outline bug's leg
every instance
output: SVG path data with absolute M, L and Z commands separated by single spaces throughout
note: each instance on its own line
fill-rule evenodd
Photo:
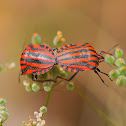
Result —
M 57 82 L 54 80 L 48 79 L 50 80 L 34 80 L 32 81 L 40 82 L 40 83 L 52 81 L 53 82 Z
M 34 75 L 32 73 L 32 79 L 34 82 Z
M 109 76 L 108 74 L 103 72 L 99 69 L 97 67 L 97 71 L 103 74 L 104 74 L 109 77 L 110 80 L 113 81 Z
M 78 72 L 77 72 L 74 74 L 68 79 L 63 78 L 59 76 L 57 76 L 55 80 L 57 80 L 57 78 L 64 79 L 62 80 L 70 81 L 76 76 Z
M 37 75 L 35 75 L 35 82 L 37 79 Z
M 95 68 L 94 71 L 99 77 L 103 83 L 107 86 L 108 86 L 101 77 L 96 70 Z

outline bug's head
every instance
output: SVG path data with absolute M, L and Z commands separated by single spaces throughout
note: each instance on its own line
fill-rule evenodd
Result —
M 97 53 L 98 55 L 99 63 L 105 60 L 104 59 L 104 58 L 102 54 Z

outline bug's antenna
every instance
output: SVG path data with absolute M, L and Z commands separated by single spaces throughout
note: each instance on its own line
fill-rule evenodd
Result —
M 23 74 L 19 72 L 18 79 L 19 84 L 20 82 L 20 75 Z M 25 41 L 22 46 L 22 48 L 23 50 L 26 43 L 26 41 Z
M 120 44 L 116 44 L 116 45 L 112 47 L 112 48 L 107 51 L 107 53 L 114 48 Z

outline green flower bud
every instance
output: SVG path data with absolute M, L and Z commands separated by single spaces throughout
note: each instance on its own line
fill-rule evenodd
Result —
M 124 67 L 125 66 L 125 62 L 123 58 L 118 58 L 115 63 L 116 66 L 119 67 Z
M 32 43 L 35 44 L 40 45 L 42 40 L 41 39 L 40 35 L 37 34 L 39 33 L 34 33 L 32 37 Z
M 126 84 L 126 77 L 124 75 L 120 75 L 117 79 L 116 82 L 117 86 L 122 87 L 124 87 Z
M 31 86 L 31 84 L 25 80 L 23 82 L 24 86 L 29 87 Z
M 25 90 L 28 92 L 32 92 L 33 91 L 31 85 L 29 86 L 25 86 Z
M 114 64 L 115 60 L 116 59 L 112 56 L 108 54 L 106 54 L 105 57 L 105 61 L 111 65 Z
M 116 70 L 114 71 L 115 70 L 111 70 L 109 73 L 109 77 L 113 80 L 117 78 L 118 78 L 118 74 Z M 116 72 L 115 73 L 115 71 L 116 71 Z
M 39 76 L 40 79 L 47 79 L 48 75 L 47 71 L 46 73 Z
M 67 72 L 64 70 L 60 72 L 60 76 L 63 78 L 67 78 L 68 76 L 68 72 Z
M 43 106 L 41 108 L 40 106 L 40 110 L 39 108 L 40 113 L 46 113 L 47 111 L 47 107 Z
M 44 91 L 48 91 L 47 92 L 51 91 L 51 85 L 45 82 L 43 85 L 44 89 Z
M 0 111 L 7 111 L 7 108 L 4 106 L 0 106 Z
M 2 98 L 0 98 L 0 106 L 5 106 L 6 100 Z
M 40 86 L 38 84 L 34 83 L 32 85 L 32 89 L 35 93 L 36 92 L 40 90 Z
M 56 46 L 60 46 L 58 45 L 62 44 L 62 42 L 65 42 L 65 37 L 64 39 L 61 31 L 58 31 L 56 36 L 55 37 L 53 41 L 53 44 Z
M 0 65 L 0 73 L 3 69 L 3 68 L 1 64 Z
M 61 43 L 60 38 L 59 36 L 55 36 L 53 40 L 53 44 L 56 46 L 57 46 L 61 45 L 62 41 Z
M 115 57 L 118 58 L 122 58 L 123 56 L 123 50 L 119 48 L 116 48 L 115 51 Z
M 26 124 L 24 120 L 22 123 L 22 126 L 26 126 Z
M 126 67 L 120 67 L 122 68 L 118 68 L 118 70 L 117 70 L 119 75 L 126 75 Z
M 9 115 L 9 113 L 5 111 L 0 111 L 0 115 L 4 121 L 8 119 Z
M 66 87 L 68 90 L 73 90 L 74 88 L 74 83 L 70 81 L 70 83 L 69 81 Z

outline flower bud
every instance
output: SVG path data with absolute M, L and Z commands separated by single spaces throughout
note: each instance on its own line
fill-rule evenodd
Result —
M 32 89 L 35 93 L 36 92 L 40 90 L 40 86 L 38 84 L 34 83 L 32 85 Z
M 9 70 L 14 68 L 16 66 L 15 62 L 11 62 L 13 63 L 8 64 L 7 67 Z
M 47 92 L 51 91 L 51 85 L 50 84 L 45 82 L 43 85 L 44 89 L 44 91 L 48 91 Z
M 0 115 L 4 121 L 8 119 L 9 115 L 9 113 L 4 111 L 0 111 Z
M 116 70 L 114 71 L 115 70 L 111 70 L 109 73 L 109 77 L 113 80 L 117 78 L 118 78 L 118 74 Z
M 124 75 L 120 75 L 117 79 L 116 82 L 117 86 L 122 87 L 124 87 L 126 84 L 126 77 Z
M 70 83 L 69 81 L 66 87 L 68 90 L 73 90 L 74 88 L 74 83 L 70 81 Z
M 68 77 L 68 72 L 64 70 L 60 71 L 60 75 L 63 79 L 64 78 Z
M 7 111 L 7 108 L 4 106 L 0 106 L 0 111 Z
M 122 58 L 123 56 L 123 50 L 119 48 L 116 48 L 115 51 L 115 57 L 118 58 Z
M 126 67 L 120 67 L 122 68 L 118 68 L 118 70 L 117 70 L 119 75 L 126 75 Z
M 35 44 L 40 45 L 42 40 L 41 39 L 40 35 L 37 34 L 39 33 L 34 33 L 32 37 L 32 43 Z
M 5 106 L 6 100 L 2 98 L 0 98 L 0 106 Z
M 33 91 L 31 85 L 29 86 L 25 86 L 25 90 L 28 92 L 32 92 Z
M 117 67 L 121 67 L 125 66 L 125 62 L 123 58 L 118 58 L 115 63 L 115 64 Z
M 111 65 L 114 64 L 115 60 L 116 59 L 112 56 L 108 54 L 106 54 L 105 57 L 105 61 Z
M 53 43 L 55 46 L 59 46 L 62 42 L 65 42 L 65 38 L 62 37 L 62 32 L 60 31 L 58 31 L 56 36 L 55 37 L 53 41 Z
M 0 73 L 3 69 L 3 68 L 1 64 L 0 65 Z
M 41 112 L 39 113 L 46 113 L 47 111 L 47 107 L 43 106 L 42 106 L 39 111 Z

